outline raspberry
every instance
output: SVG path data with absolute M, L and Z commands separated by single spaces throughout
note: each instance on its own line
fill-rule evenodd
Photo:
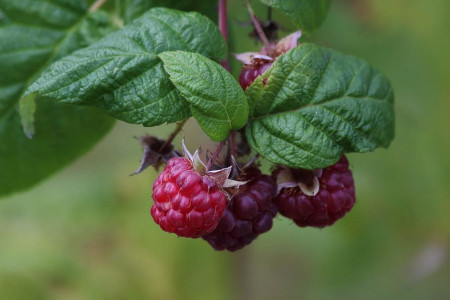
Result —
M 268 231 L 272 228 L 273 220 L 277 213 L 277 208 L 274 202 L 274 198 L 276 193 L 276 186 L 271 176 L 263 175 L 256 167 L 252 167 L 247 170 L 243 180 L 251 180 L 245 185 L 240 188 L 238 194 L 233 197 L 228 207 L 215 230 L 203 237 L 215 250 L 222 250 L 235 251 L 240 249 L 249 244 L 261 234 Z
M 339 162 L 327 168 L 324 168 L 321 175 L 318 179 L 318 193 L 313 196 L 307 196 L 300 186 L 288 188 L 283 188 L 277 196 L 276 201 L 279 210 L 282 215 L 287 217 L 293 219 L 296 224 L 301 227 L 311 226 L 320 228 L 331 225 L 350 211 L 355 202 L 355 195 L 354 182 L 352 174 L 348 167 L 348 161 L 344 155 Z M 295 170 L 291 169 L 293 177 L 298 182 L 311 183 L 313 171 L 303 170 L 299 169 Z
M 165 231 L 177 234 L 179 236 L 196 238 L 213 231 L 216 227 L 225 210 L 227 204 L 227 200 L 225 195 L 219 187 L 216 181 L 211 177 L 206 175 L 202 175 L 194 169 L 192 162 L 186 158 L 177 157 L 170 159 L 162 173 L 158 177 L 153 186 L 153 195 L 154 203 L 151 209 L 151 214 L 155 222 Z
M 271 45 L 271 49 L 262 48 L 260 52 L 247 52 L 235 55 L 236 59 L 240 61 L 244 64 L 239 78 L 239 82 L 244 91 L 255 81 L 255 79 L 261 75 L 270 68 L 274 61 L 281 55 L 287 52 L 298 45 L 298 39 L 302 36 L 302 31 L 297 31 L 282 39 L 277 43 Z
M 251 65 L 244 65 L 242 69 L 241 73 L 239 77 L 239 82 L 244 91 L 253 83 L 255 79 L 261 75 L 271 67 L 272 63 L 273 62 L 265 62 L 263 63 L 258 63 Z

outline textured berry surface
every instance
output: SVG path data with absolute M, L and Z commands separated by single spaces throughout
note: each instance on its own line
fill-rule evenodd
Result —
M 267 62 L 265 63 L 257 64 L 249 66 L 245 66 L 243 67 L 239 78 L 239 82 L 244 91 L 252 84 L 257 77 L 261 75 L 271 67 L 272 63 L 273 62 Z
M 235 251 L 240 249 L 251 243 L 257 236 L 268 231 L 272 228 L 273 219 L 277 213 L 277 209 L 274 200 L 276 192 L 276 187 L 275 183 L 271 177 L 263 174 L 256 168 L 252 168 L 246 171 L 243 181 L 250 180 L 246 185 L 240 187 L 238 194 L 233 197 L 228 207 L 215 230 L 211 233 L 202 237 L 216 250 L 224 250 Z
M 167 164 L 164 170 L 158 177 L 153 186 L 153 195 L 154 203 L 151 209 L 151 214 L 155 222 L 165 231 L 173 233 L 183 237 L 199 237 L 214 230 L 216 227 L 226 208 L 227 200 L 224 194 L 219 188 L 215 180 L 207 176 L 203 176 L 193 169 L 191 161 L 186 158 L 171 158 Z
M 293 219 L 296 224 L 301 227 L 311 226 L 320 228 L 331 225 L 350 211 L 355 202 L 355 193 L 353 176 L 348 166 L 348 161 L 344 155 L 339 162 L 327 168 L 324 168 L 322 174 L 319 178 L 319 192 L 314 196 L 306 196 L 299 187 L 282 189 L 276 199 L 276 203 L 281 214 L 289 218 Z

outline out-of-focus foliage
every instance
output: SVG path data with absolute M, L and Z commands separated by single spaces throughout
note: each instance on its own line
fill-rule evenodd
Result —
M 214 252 L 204 241 L 183 239 L 164 233 L 152 221 L 149 213 L 151 186 L 156 174 L 150 171 L 131 178 L 127 176 L 137 165 L 141 153 L 137 142 L 131 136 L 147 132 L 165 136 L 160 128 L 146 130 L 135 126 L 121 124 L 94 152 L 40 187 L 27 193 L 4 199 L 0 204 L 0 296 L 7 299 L 115 299 L 126 298 L 141 299 L 377 299 L 446 299 L 450 297 L 450 217 L 450 155 L 450 118 L 450 66 L 447 58 L 449 52 L 450 2 L 446 0 L 427 1 L 423 0 L 383 0 L 353 1 L 335 0 L 325 24 L 308 40 L 367 60 L 390 79 L 396 95 L 396 137 L 389 150 L 378 150 L 374 153 L 349 155 L 356 182 L 357 203 L 351 213 L 332 227 L 320 230 L 299 228 L 279 216 L 272 231 L 260 237 L 247 249 L 235 254 Z M 240 52 L 261 47 L 243 38 L 251 29 L 240 26 L 247 19 L 241 1 L 231 1 L 238 11 L 232 11 L 230 34 L 240 39 L 232 42 L 232 52 Z M 207 137 L 198 135 L 188 141 L 188 148 L 193 148 Z M 186 135 L 200 129 L 191 124 L 185 130 Z M 265 16 L 265 11 L 257 9 L 258 15 Z M 233 60 L 234 71 L 238 73 L 237 64 Z
M 90 150 L 113 126 L 114 120 L 97 110 L 69 107 L 37 98 L 36 127 L 39 132 L 35 140 L 31 140 L 24 135 L 19 112 L 19 101 L 28 85 L 52 62 L 99 39 L 113 29 L 106 14 L 99 11 L 90 14 L 85 1 L 59 1 L 34 0 L 20 1 L 0 0 L 0 197 L 29 188 L 45 179 Z M 89 130 L 95 121 L 96 130 Z M 31 130 L 27 128 L 28 134 L 32 135 Z
M 305 31 L 310 31 L 315 29 L 320 26 L 326 17 L 330 6 L 331 0 L 259 0 L 263 3 L 272 7 L 279 9 L 288 16 L 296 23 L 298 27 Z

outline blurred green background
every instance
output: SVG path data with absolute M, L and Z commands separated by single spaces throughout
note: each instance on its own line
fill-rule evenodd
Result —
M 156 174 L 152 169 L 134 177 L 127 176 L 137 168 L 141 154 L 140 144 L 132 137 L 148 133 L 164 137 L 171 130 L 170 126 L 150 129 L 118 123 L 113 131 L 89 154 L 35 189 L 0 200 L 0 299 L 450 299 L 450 38 L 450 0 L 367 0 L 335 0 L 325 24 L 306 40 L 366 59 L 390 78 L 396 94 L 396 138 L 388 150 L 378 150 L 374 153 L 349 155 L 356 183 L 357 203 L 351 213 L 332 227 L 323 229 L 301 229 L 288 220 L 278 216 L 272 230 L 238 253 L 216 252 L 202 240 L 182 239 L 161 231 L 153 222 L 149 213 L 151 203 L 151 186 Z M 245 37 L 251 28 L 241 26 L 248 20 L 240 0 L 234 0 L 230 2 L 231 20 L 232 52 L 239 52 L 259 49 L 258 45 Z M 200 134 L 196 124 L 192 121 L 185 129 L 190 149 L 205 143 L 206 137 Z M 262 17 L 266 13 L 257 7 L 257 11 Z M 234 63 L 234 72 L 239 72 L 238 64 Z

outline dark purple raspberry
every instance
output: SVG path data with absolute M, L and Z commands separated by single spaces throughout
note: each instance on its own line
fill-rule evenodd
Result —
M 256 63 L 252 65 L 244 65 L 242 69 L 241 73 L 239 77 L 239 82 L 241 86 L 244 91 L 252 84 L 257 77 L 261 75 L 270 68 L 273 62 L 265 62 L 263 63 Z
M 239 192 L 231 200 L 228 207 L 215 230 L 211 233 L 202 237 L 216 250 L 222 250 L 235 251 L 240 249 L 251 243 L 259 235 L 268 231 L 272 228 L 273 220 L 277 213 L 277 208 L 274 202 L 274 198 L 276 193 L 276 187 L 275 183 L 271 177 L 263 174 L 255 167 L 250 167 L 246 172 L 245 176 L 241 180 L 249 182 L 239 188 Z
M 331 225 L 351 210 L 355 202 L 355 191 L 352 173 L 349 169 L 348 162 L 344 155 L 339 162 L 327 168 L 324 168 L 320 177 L 318 177 L 319 185 L 318 193 L 314 196 L 308 196 L 302 191 L 300 187 L 283 188 L 277 196 L 276 201 L 280 214 L 289 218 L 293 219 L 296 224 L 301 227 L 311 226 L 320 228 Z M 292 169 L 294 176 L 298 181 L 302 181 L 302 176 L 307 182 L 310 178 L 306 175 L 312 171 L 304 170 L 297 171 Z
M 227 204 L 227 200 L 224 193 L 213 178 L 207 175 L 201 175 L 193 168 L 193 164 L 189 159 L 180 157 L 170 159 L 164 170 L 158 177 L 153 186 L 153 195 L 154 203 L 151 209 L 151 214 L 155 222 L 165 231 L 174 233 L 179 236 L 196 238 L 213 231 L 217 227 L 218 223 L 224 212 Z

